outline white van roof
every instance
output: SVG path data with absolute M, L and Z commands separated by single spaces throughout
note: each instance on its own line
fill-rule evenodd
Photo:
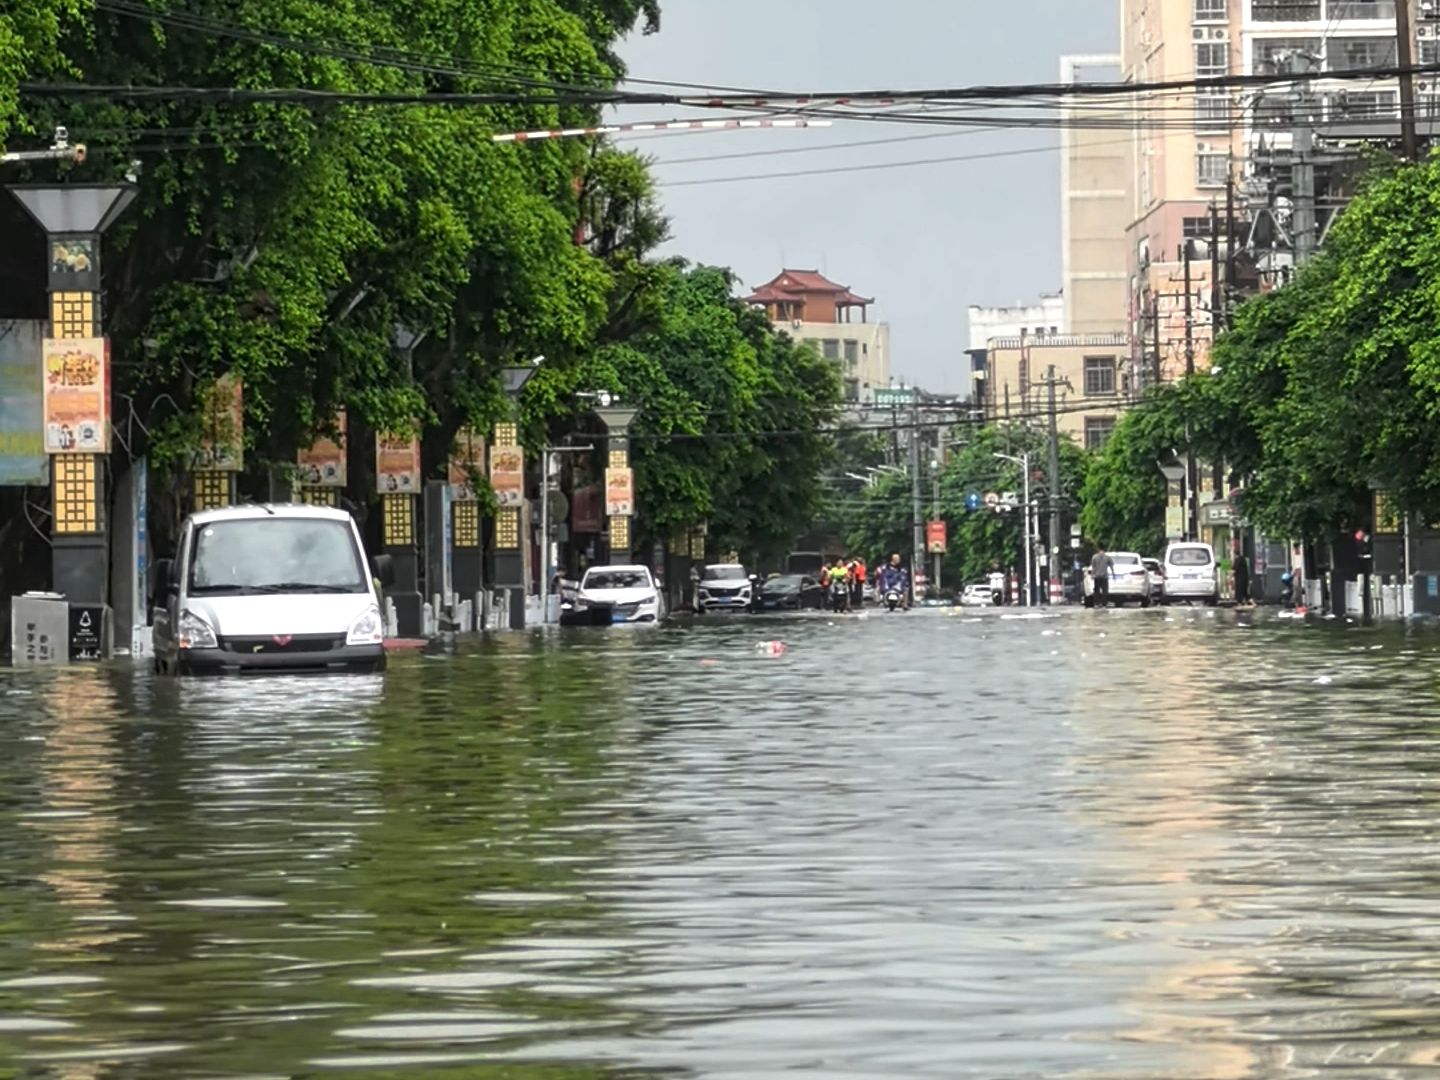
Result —
M 245 520 L 266 518 L 311 519 L 342 521 L 352 520 L 348 512 L 335 508 L 305 504 L 267 504 L 249 504 L 211 509 L 197 512 L 191 515 L 191 520 L 199 525 L 228 520 Z

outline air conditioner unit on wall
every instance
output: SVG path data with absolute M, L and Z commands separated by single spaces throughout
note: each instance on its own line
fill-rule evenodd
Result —
M 1213 28 L 1210 32 L 1210 39 L 1214 41 L 1228 41 L 1228 29 L 1223 27 L 1218 28 Z

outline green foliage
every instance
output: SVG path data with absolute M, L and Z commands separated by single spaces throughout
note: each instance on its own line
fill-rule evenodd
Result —
M 940 476 L 941 516 L 947 523 L 949 544 L 943 567 L 945 580 L 951 583 L 981 580 L 995 564 L 1006 568 L 1023 564 L 1023 512 L 967 509 L 966 500 L 969 494 L 1024 492 L 1021 466 L 996 455 L 1019 458 L 1028 450 L 1032 474 L 1031 500 L 1042 507 L 1042 536 L 1048 528 L 1048 442 L 1042 433 L 1015 426 L 974 428 L 961 434 Z M 900 552 L 908 559 L 913 541 L 911 530 L 911 477 L 887 472 L 845 504 L 850 522 L 845 539 L 850 550 L 872 560 L 883 553 Z M 1070 520 L 1089 467 L 1089 457 L 1069 439 L 1060 440 L 1061 509 L 1064 520 Z M 922 486 L 922 512 L 927 518 L 932 512 L 933 487 L 928 476 Z

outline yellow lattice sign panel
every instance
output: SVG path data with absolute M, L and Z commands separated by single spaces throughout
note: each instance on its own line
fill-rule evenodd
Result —
M 194 509 L 199 511 L 224 507 L 230 505 L 230 477 L 228 473 L 211 470 L 204 470 L 194 473 L 192 490 Z
M 471 501 L 463 501 L 453 504 L 453 543 L 456 548 L 474 549 L 480 547 L 480 520 L 478 503 Z
M 51 308 L 52 336 L 58 338 L 87 338 L 95 335 L 95 294 L 88 292 L 56 292 L 51 294 Z
M 496 548 L 508 550 L 518 549 L 520 545 L 520 513 L 518 508 L 503 508 L 498 512 L 495 529 Z
M 94 534 L 101 531 L 97 460 L 96 455 L 58 455 L 51 458 L 54 517 L 54 534 L 59 535 L 79 535 Z
M 303 486 L 298 491 L 299 501 L 308 505 L 338 508 L 339 489 L 331 487 Z
M 628 549 L 630 545 L 630 519 L 623 517 L 615 517 L 610 519 L 610 545 L 613 550 L 621 550 Z
M 415 512 L 414 497 L 403 494 L 387 494 L 382 496 L 383 542 L 385 547 L 408 547 L 415 545 Z
M 622 469 L 628 467 L 628 451 L 624 449 L 613 449 L 609 451 L 609 468 Z

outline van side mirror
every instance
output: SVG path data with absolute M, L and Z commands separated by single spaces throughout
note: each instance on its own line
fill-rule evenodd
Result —
M 387 588 L 393 586 L 395 578 L 393 556 L 383 554 L 372 557 L 371 566 L 374 577 L 379 580 L 382 587 Z
M 175 564 L 173 559 L 160 559 L 155 561 L 149 581 L 150 600 L 153 604 L 157 605 L 167 599 L 175 587 Z

